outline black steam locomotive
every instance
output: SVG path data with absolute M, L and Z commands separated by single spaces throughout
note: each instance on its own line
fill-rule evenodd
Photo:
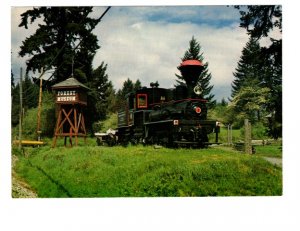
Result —
M 187 85 L 180 85 L 173 89 L 158 88 L 158 85 L 152 84 L 150 89 L 145 87 L 127 96 L 127 103 L 124 109 L 118 113 L 118 126 L 114 133 L 109 133 L 106 140 L 109 145 L 119 143 L 123 144 L 132 143 L 155 144 L 171 147 L 205 147 L 209 144 L 208 139 L 208 134 L 215 132 L 217 141 L 219 127 L 217 121 L 207 120 L 207 100 L 203 99 L 201 88 L 197 84 L 200 75 L 203 69 L 203 64 L 197 60 L 187 60 L 182 62 L 179 69 Z

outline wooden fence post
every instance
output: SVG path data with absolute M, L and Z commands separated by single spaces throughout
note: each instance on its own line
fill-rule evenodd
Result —
M 22 105 L 23 100 L 22 85 L 23 82 L 22 77 L 22 66 L 20 69 L 20 81 L 19 85 L 20 89 L 20 105 L 19 122 L 19 148 L 21 151 L 22 145 L 22 129 L 23 117 L 22 119 L 23 113 L 22 114 L 23 110 L 23 103 Z
M 248 119 L 246 119 L 244 120 L 245 130 L 245 143 L 244 141 L 245 147 L 245 153 L 248 154 L 252 154 L 251 135 L 251 124 Z
M 227 142 L 228 146 L 232 146 L 232 126 L 233 125 L 229 124 L 227 126 Z

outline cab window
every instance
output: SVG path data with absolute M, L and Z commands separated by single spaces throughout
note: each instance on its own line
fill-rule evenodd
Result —
M 137 94 L 137 108 L 147 108 L 147 94 Z

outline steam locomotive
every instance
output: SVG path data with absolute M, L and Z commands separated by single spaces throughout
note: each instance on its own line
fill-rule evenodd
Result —
M 134 144 L 138 143 L 162 145 L 168 147 L 197 147 L 201 148 L 205 147 L 209 144 L 208 139 L 208 134 L 216 132 L 216 142 L 218 142 L 218 130 L 219 132 L 218 122 L 213 120 L 207 120 L 207 100 L 203 99 L 201 87 L 196 84 L 203 69 L 203 64 L 197 60 L 187 60 L 182 62 L 179 68 L 186 84 L 177 86 L 173 89 L 159 88 L 157 84 L 151 84 L 150 88 L 144 87 L 128 95 L 126 100 L 127 102 L 125 108 L 118 113 L 118 125 L 117 129 L 108 133 L 104 141 L 111 146 L 118 143 L 127 145 L 130 142 Z

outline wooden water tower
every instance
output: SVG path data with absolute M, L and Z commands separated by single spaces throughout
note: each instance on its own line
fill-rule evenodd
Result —
M 75 144 L 77 147 L 78 141 L 78 136 L 84 137 L 84 141 L 86 142 L 86 136 L 87 136 L 83 111 L 83 109 L 87 104 L 87 91 L 90 89 L 84 85 L 74 78 L 71 77 L 63 81 L 52 86 L 52 88 L 56 93 L 56 104 L 58 107 L 58 113 L 54 136 L 52 148 L 56 146 L 56 142 L 58 137 L 64 137 L 64 144 L 66 147 L 66 140 L 69 136 L 70 145 L 72 146 L 72 137 L 75 137 Z

